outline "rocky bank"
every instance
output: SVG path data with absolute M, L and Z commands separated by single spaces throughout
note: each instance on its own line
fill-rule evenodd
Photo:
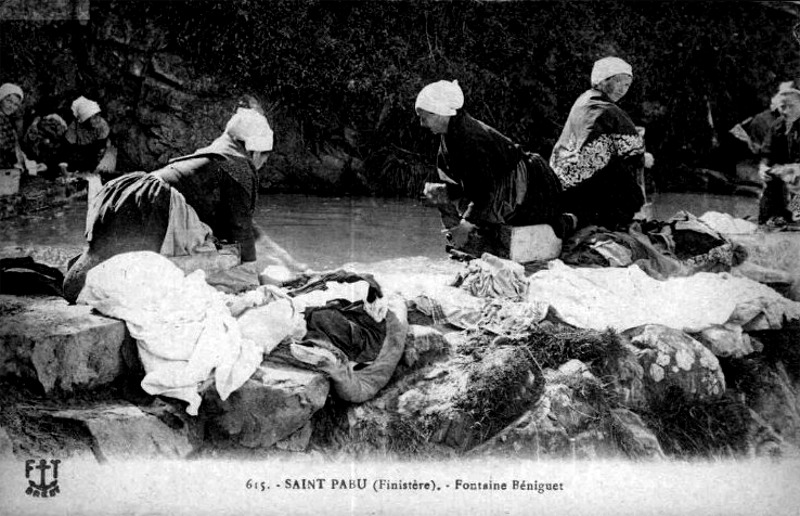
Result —
M 477 300 L 484 323 L 464 329 L 444 320 L 419 297 L 407 298 L 409 327 L 403 357 L 390 383 L 373 399 L 357 405 L 336 398 L 325 375 L 266 360 L 248 382 L 223 402 L 211 387 L 205 391 L 199 417 L 187 416 L 180 401 L 146 395 L 138 384 L 144 373 L 125 323 L 99 315 L 86 306 L 70 306 L 60 297 L 0 296 L 0 369 L 3 412 L 0 418 L 2 449 L 13 458 L 90 456 L 101 462 L 140 458 L 260 457 L 291 453 L 333 456 L 415 458 L 474 456 L 548 458 L 619 458 L 661 460 L 671 457 L 727 457 L 796 454 L 800 443 L 800 326 L 792 322 L 781 329 L 748 332 L 749 348 L 722 348 L 709 345 L 703 336 L 652 324 L 623 332 L 584 330 L 566 325 L 550 310 L 513 300 Z M 448 284 L 463 266 L 459 264 L 435 268 L 410 258 L 361 268 L 389 281 Z M 38 261 L 63 270 L 74 249 L 6 249 L 3 255 L 33 255 Z

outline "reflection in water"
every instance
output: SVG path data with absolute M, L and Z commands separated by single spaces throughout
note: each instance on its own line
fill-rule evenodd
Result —
M 446 259 L 438 211 L 409 199 L 391 199 L 338 197 L 334 198 L 296 195 L 261 195 L 255 218 L 257 223 L 268 235 L 297 259 L 319 270 L 336 267 L 348 262 L 369 263 L 397 257 L 423 256 L 435 259 Z
M 394 258 L 421 256 L 438 261 L 447 259 L 437 210 L 410 199 L 392 199 L 306 196 L 302 195 L 261 195 L 255 218 L 257 223 L 269 236 L 297 259 L 317 270 L 334 268 L 349 262 L 370 263 Z M 42 245 L 47 246 L 82 245 L 84 240 L 85 202 L 77 201 L 65 207 L 2 221 L 0 235 L 3 245 Z M 698 215 L 710 210 L 726 212 L 738 217 L 756 217 L 758 199 L 743 197 L 669 193 L 655 195 L 653 210 L 655 218 L 664 219 L 683 209 Z

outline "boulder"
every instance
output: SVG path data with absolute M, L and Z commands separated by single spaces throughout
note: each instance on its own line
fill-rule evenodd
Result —
M 750 336 L 742 331 L 741 326 L 733 325 L 729 327 L 725 326 L 714 326 L 706 329 L 696 335 L 696 339 L 708 347 L 708 349 L 717 357 L 730 358 L 740 358 L 755 352 L 758 344 L 754 347 L 754 343 Z
M 656 436 L 639 415 L 625 408 L 611 409 L 612 425 L 615 434 L 619 436 L 618 440 L 620 447 L 629 458 L 645 458 L 658 459 L 666 457 Z
M 779 361 L 763 371 L 758 391 L 747 399 L 748 406 L 770 427 L 785 440 L 796 445 L 800 445 L 800 386 L 792 380 L 784 364 Z
M 315 429 L 320 431 L 320 439 L 343 451 L 359 454 L 383 456 L 397 454 L 402 457 L 417 456 L 448 456 L 462 453 L 486 441 L 525 411 L 540 396 L 543 379 L 534 372 L 534 365 L 524 348 L 516 346 L 490 346 L 479 349 L 469 349 L 469 339 L 462 333 L 449 333 L 450 355 L 440 361 L 408 375 L 386 388 L 374 399 L 362 404 L 342 407 L 343 418 L 329 413 L 324 423 L 318 420 Z
M 7 431 L 2 427 L 0 427 L 0 463 L 7 464 L 15 459 L 13 452 L 13 443 Z
M 749 455 L 759 457 L 773 457 L 782 455 L 786 449 L 786 442 L 780 434 L 776 432 L 774 428 L 756 412 L 749 408 L 750 422 L 748 429 Z
M 397 401 L 397 412 L 403 417 L 418 421 L 419 428 L 428 428 L 431 440 L 461 451 L 466 450 L 484 441 L 522 413 L 540 394 L 536 388 L 537 379 L 532 362 L 521 347 L 511 346 L 497 346 L 483 349 L 478 359 L 459 354 L 446 361 L 435 365 L 416 378 L 412 387 L 401 394 Z
M 638 349 L 630 344 L 625 344 L 625 349 L 629 351 L 618 359 L 616 374 L 610 379 L 618 397 L 619 401 L 622 406 L 634 409 L 638 409 L 646 407 L 647 403 L 647 397 L 645 389 L 645 370 L 639 362 L 637 355 Z
M 581 361 L 571 360 L 555 370 L 549 369 L 545 371 L 546 386 L 543 397 L 527 412 L 488 441 L 475 449 L 473 454 L 494 455 L 511 455 L 515 457 L 544 458 L 577 458 L 586 459 L 618 457 L 638 458 L 663 458 L 664 454 L 656 437 L 638 415 L 624 408 L 612 408 L 604 394 L 604 387 Z
M 276 448 L 286 451 L 301 452 L 306 450 L 309 444 L 311 436 L 313 432 L 313 426 L 309 421 L 298 430 L 275 444 Z
M 98 315 L 87 305 L 69 305 L 63 298 L 47 297 L 0 296 L 0 376 L 21 378 L 36 381 L 48 394 L 56 391 L 69 392 L 75 389 L 100 387 L 114 382 L 125 370 L 122 354 L 123 345 L 130 337 L 124 322 Z
M 119 403 L 85 409 L 71 409 L 58 411 L 51 414 L 53 418 L 78 421 L 85 425 L 93 440 L 92 449 L 99 463 L 160 458 L 184 458 L 194 449 L 190 443 L 188 430 L 185 426 L 178 429 L 172 428 L 153 415 L 144 412 L 139 408 L 129 404 Z
M 501 456 L 506 455 L 523 458 L 534 458 L 538 460 L 545 458 L 565 458 L 571 453 L 571 439 L 565 428 L 549 417 L 551 401 L 546 395 L 532 408 L 492 438 L 471 451 L 471 455 L 484 455 Z
M 447 354 L 448 346 L 442 333 L 436 329 L 428 326 L 410 324 L 405 343 L 404 352 L 401 365 L 409 369 L 418 369 Z
M 544 395 L 550 402 L 549 417 L 555 421 L 557 425 L 563 427 L 571 435 L 575 435 L 577 430 L 588 426 L 601 415 L 600 408 L 592 400 L 581 393 L 588 393 L 592 391 L 598 393 L 599 383 L 596 377 L 591 373 L 586 365 L 578 360 L 573 359 L 563 364 L 555 371 L 549 369 L 545 371 L 546 382 Z
M 672 387 L 680 388 L 691 399 L 704 399 L 721 396 L 725 390 L 725 379 L 717 359 L 714 354 L 699 342 L 682 331 L 659 325 L 650 324 L 628 330 L 623 334 L 629 338 L 644 372 L 643 381 L 648 401 L 662 396 Z
M 219 438 L 250 448 L 267 448 L 288 437 L 308 423 L 315 412 L 322 408 L 326 401 L 330 387 L 328 379 L 320 373 L 295 368 L 287 365 L 264 362 L 249 380 L 223 402 L 213 388 L 204 393 L 204 401 L 200 408 L 200 416 L 207 418 L 211 431 L 217 433 Z

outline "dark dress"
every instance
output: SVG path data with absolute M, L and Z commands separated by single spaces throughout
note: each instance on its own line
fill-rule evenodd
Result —
M 64 282 L 64 294 L 68 301 L 74 302 L 82 289 L 89 270 L 115 255 L 125 252 L 147 250 L 159 253 L 170 222 L 171 192 L 173 188 L 182 194 L 187 204 L 195 210 L 199 219 L 210 227 L 217 239 L 240 245 L 240 257 L 243 262 L 256 261 L 255 237 L 252 219 L 257 191 L 257 178 L 255 169 L 248 159 L 230 153 L 199 152 L 190 156 L 176 159 L 167 167 L 151 173 L 137 172 L 123 175 L 105 184 L 93 201 L 88 224 L 87 239 L 89 247 L 70 267 Z
M 82 123 L 75 121 L 69 128 L 65 137 L 68 142 L 65 159 L 68 163 L 70 170 L 81 171 L 94 171 L 100 162 L 106 150 L 110 134 L 110 128 L 105 119 L 96 115 Z
M 256 203 L 258 184 L 257 172 L 251 162 L 246 158 L 213 154 L 205 155 L 201 154 L 180 158 L 171 162 L 170 166 L 156 172 L 160 178 L 179 191 L 196 212 L 199 218 L 211 228 L 216 238 L 222 241 L 239 244 L 242 262 L 256 261 L 255 232 L 252 219 Z
M 437 160 L 440 179 L 447 185 L 448 196 L 453 203 L 442 209 L 445 226 L 451 226 L 462 218 L 490 232 L 500 225 L 520 226 L 538 224 L 557 225 L 561 213 L 559 205 L 560 186 L 558 180 L 546 161 L 536 154 L 526 152 L 517 144 L 493 128 L 474 118 L 462 110 L 450 119 L 447 133 L 442 135 Z
M 787 120 L 781 115 L 771 127 L 762 147 L 762 157 L 765 163 L 769 166 L 781 165 L 793 163 L 800 163 L 800 121 L 796 121 L 787 129 Z M 773 217 L 782 217 L 788 222 L 793 221 L 793 215 L 787 204 L 787 190 L 785 182 L 778 177 L 768 176 L 766 187 L 761 199 L 759 214 L 759 222 L 764 223 Z
M 0 112 L 0 169 L 8 169 L 13 167 L 17 162 L 16 148 L 18 143 L 18 137 L 14 122 L 11 118 Z
M 644 205 L 644 196 L 640 178 L 644 165 L 644 143 L 634 124 L 625 112 L 600 91 L 591 89 L 582 94 L 573 105 L 562 133 L 554 148 L 550 163 L 559 178 L 564 189 L 562 205 L 564 211 L 577 215 L 579 227 L 597 225 L 613 230 L 626 228 L 632 221 L 636 213 Z

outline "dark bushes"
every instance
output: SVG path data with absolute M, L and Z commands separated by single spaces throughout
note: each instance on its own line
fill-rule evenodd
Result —
M 431 170 L 436 141 L 418 126 L 413 110 L 414 96 L 425 83 L 442 78 L 458 79 L 465 90 L 468 110 L 533 151 L 548 157 L 573 101 L 587 86 L 593 60 L 614 53 L 633 64 L 635 81 L 623 104 L 637 123 L 647 126 L 647 148 L 656 155 L 655 182 L 668 186 L 671 172 L 679 167 L 720 169 L 714 148 L 731 126 L 766 107 L 779 82 L 800 75 L 799 43 L 791 32 L 797 16 L 790 2 L 632 2 L 608 1 L 430 2 L 361 1 L 355 2 L 220 0 L 110 2 L 92 1 L 91 28 L 95 35 L 113 22 L 124 19 L 130 36 L 146 27 L 153 29 L 142 52 L 172 52 L 195 62 L 199 69 L 219 77 L 224 90 L 256 92 L 270 107 L 302 122 L 303 139 L 312 147 L 340 137 L 346 129 L 358 135 L 356 155 L 368 164 L 364 176 L 373 193 L 417 195 L 424 168 Z M 5 22 L 2 38 L 4 80 L 23 76 L 39 65 L 46 66 L 56 35 L 46 36 L 43 44 L 31 46 L 30 31 L 63 31 L 68 23 L 34 26 Z M 85 87 L 114 82 L 118 78 L 79 76 Z M 386 171 L 402 176 L 387 185 Z M 75 40 L 85 31 L 72 21 Z

